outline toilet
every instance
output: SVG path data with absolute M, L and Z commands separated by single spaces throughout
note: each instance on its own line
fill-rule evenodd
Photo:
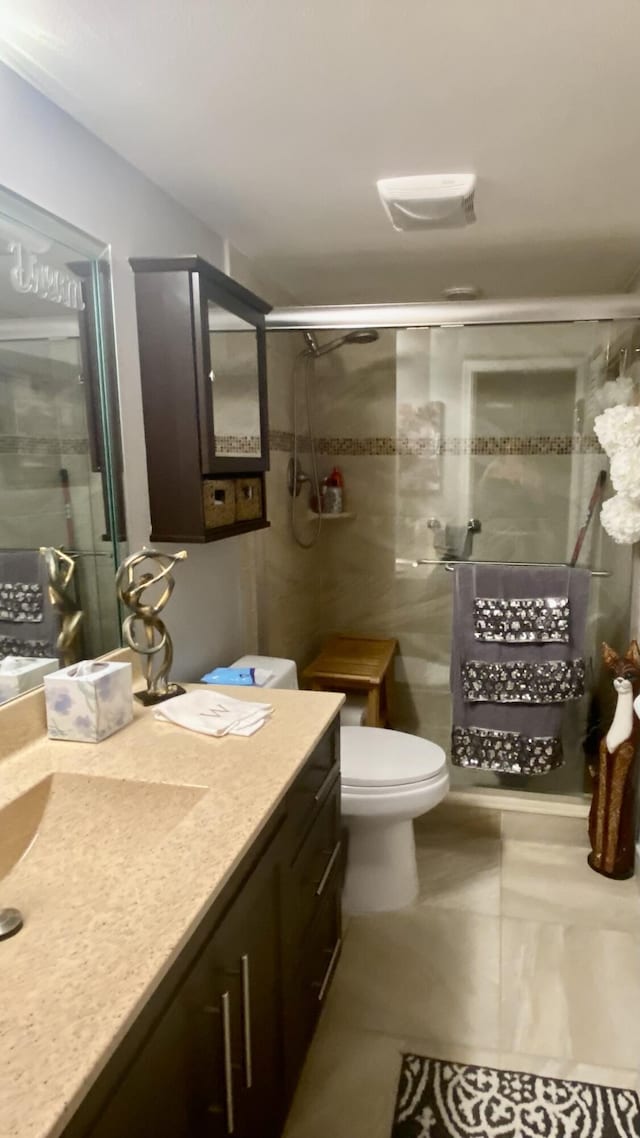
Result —
M 363 726 L 365 707 L 349 701 L 341 713 L 341 812 L 350 834 L 343 900 L 345 911 L 353 915 L 396 910 L 410 905 L 419 894 L 413 819 L 429 811 L 444 799 L 449 789 L 449 776 L 445 753 L 441 747 L 428 740 L 398 731 Z M 246 655 L 235 661 L 233 667 L 260 667 L 273 673 L 273 678 L 264 687 L 298 689 L 297 669 L 294 661 L 278 658 Z

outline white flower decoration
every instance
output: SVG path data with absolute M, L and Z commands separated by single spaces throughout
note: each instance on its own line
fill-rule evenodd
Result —
M 640 447 L 628 447 L 617 450 L 613 455 L 610 461 L 610 475 L 612 484 L 617 493 L 631 499 L 640 500 Z
M 620 449 L 640 446 L 640 406 L 634 406 L 630 407 L 620 405 L 609 408 L 594 420 L 594 429 L 601 446 L 610 457 Z
M 636 393 L 635 382 L 631 376 L 620 376 L 615 380 L 606 382 L 595 394 L 595 403 L 602 411 L 617 405 L 631 405 L 634 401 Z
M 603 503 L 601 511 L 601 520 L 603 527 L 613 541 L 619 544 L 633 544 L 640 539 L 640 504 L 621 494 L 617 494 Z

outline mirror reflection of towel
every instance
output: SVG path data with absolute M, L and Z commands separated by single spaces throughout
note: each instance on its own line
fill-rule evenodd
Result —
M 51 657 L 56 655 L 55 645 L 58 637 L 59 618 L 49 599 L 46 567 L 38 550 L 2 550 L 0 554 L 0 656 Z

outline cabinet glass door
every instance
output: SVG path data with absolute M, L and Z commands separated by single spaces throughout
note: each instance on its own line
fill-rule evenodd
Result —
M 213 301 L 208 299 L 208 334 L 211 370 L 209 374 L 212 398 L 214 445 L 216 458 L 258 459 L 262 456 L 260 398 L 259 350 L 258 333 L 254 325 L 225 309 Z

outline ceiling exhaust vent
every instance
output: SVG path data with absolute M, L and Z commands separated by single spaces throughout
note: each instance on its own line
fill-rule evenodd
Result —
M 467 226 L 475 221 L 474 198 L 476 179 L 475 174 L 444 174 L 440 175 L 423 175 L 381 179 L 377 181 L 377 188 L 384 208 L 394 228 L 399 231 L 435 228 L 449 228 Z

